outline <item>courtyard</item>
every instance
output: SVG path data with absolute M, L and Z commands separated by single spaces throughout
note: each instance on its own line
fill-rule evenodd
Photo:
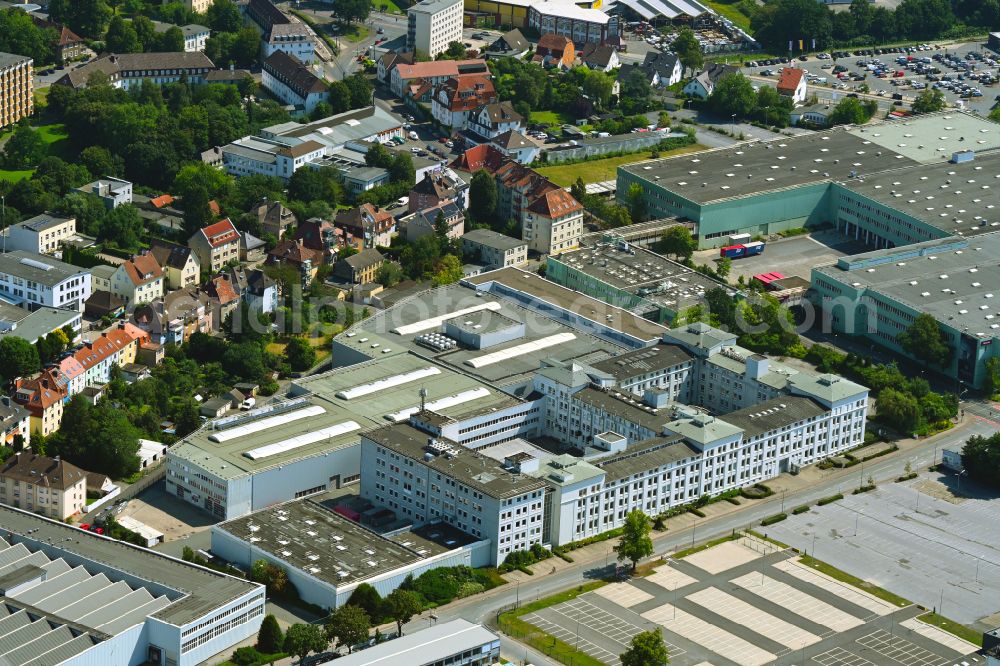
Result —
M 634 634 L 661 627 L 672 664 L 683 666 L 756 666 L 766 664 L 825 666 L 936 666 L 985 664 L 984 658 L 974 654 L 979 647 L 915 618 L 926 611 L 888 595 L 863 590 L 816 569 L 795 552 L 749 534 L 679 558 L 671 558 L 649 574 L 609 584 L 559 604 L 522 615 L 522 619 L 602 663 L 616 665 Z

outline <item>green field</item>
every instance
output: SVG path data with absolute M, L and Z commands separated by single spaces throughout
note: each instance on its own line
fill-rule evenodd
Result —
M 371 31 L 368 27 L 358 24 L 353 24 L 349 26 L 344 26 L 343 30 L 338 36 L 338 38 L 354 43 L 360 42 L 369 36 Z
M 578 178 L 582 178 L 585 183 L 597 183 L 616 179 L 618 166 L 649 159 L 651 155 L 650 150 L 637 153 L 565 165 L 546 166 L 535 169 L 539 173 L 548 178 L 558 185 L 565 187 L 571 186 Z M 670 151 L 660 152 L 660 158 L 703 150 L 706 148 L 698 143 Z
M 68 135 L 63 124 L 59 123 L 45 124 L 33 127 L 48 146 L 50 155 L 54 155 L 66 159 L 71 159 Z M 17 182 L 31 177 L 35 169 L 12 170 L 0 169 L 0 181 Z
M 750 24 L 750 18 L 737 8 L 738 0 L 706 0 L 706 3 L 719 14 L 729 19 L 739 27 L 749 32 Z
M 16 182 L 25 179 L 30 178 L 34 172 L 34 169 L 24 170 L 10 170 L 0 169 L 0 181 L 5 181 Z
M 373 0 L 373 7 L 377 10 L 392 14 L 400 14 L 405 13 L 399 5 L 392 0 Z M 384 10 L 381 8 L 385 7 Z
M 529 122 L 533 124 L 554 125 L 559 125 L 572 123 L 572 119 L 562 113 L 553 111 L 532 111 L 529 118 Z

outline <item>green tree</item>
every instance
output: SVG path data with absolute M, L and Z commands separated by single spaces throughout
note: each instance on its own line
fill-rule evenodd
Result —
M 680 30 L 671 44 L 671 48 L 678 56 L 683 66 L 693 70 L 700 70 L 704 63 L 704 59 L 701 46 L 692 30 L 685 27 Z
M 351 108 L 359 108 L 371 106 L 373 102 L 373 86 L 363 72 L 357 72 L 345 78 L 344 82 L 350 92 Z M 354 2 L 357 0 L 346 0 L 349 2 Z
M 157 44 L 157 48 L 159 52 L 184 52 L 185 48 L 185 39 L 182 30 L 177 26 L 172 26 L 158 37 Z
M 994 356 L 987 359 L 984 365 L 985 374 L 983 381 L 983 390 L 989 396 L 993 396 L 1000 392 L 1000 358 Z
M 328 87 L 330 95 L 329 98 L 333 113 L 338 114 L 351 110 L 351 90 L 344 81 L 337 80 L 329 83 Z
M 372 8 L 372 0 L 339 0 L 334 9 L 335 15 L 342 21 L 350 24 L 356 21 L 366 21 Z
M 142 52 L 143 46 L 136 31 L 131 22 L 126 22 L 121 16 L 114 16 L 110 21 L 107 32 L 105 36 L 105 42 L 106 48 L 109 52 L 118 54 L 127 53 L 137 53 Z
M 214 32 L 238 32 L 243 23 L 239 10 L 235 3 L 230 0 L 214 0 L 207 10 L 206 14 L 208 27 Z
M 285 590 L 288 584 L 287 573 L 283 568 L 264 559 L 259 559 L 254 561 L 251 568 L 250 577 L 252 581 L 265 585 L 268 593 L 275 596 L 280 596 Z
M 913 395 L 891 388 L 885 388 L 878 393 L 876 404 L 877 417 L 889 425 L 904 433 L 912 432 L 921 425 L 921 413 L 918 401 Z
M 124 163 L 120 157 L 111 153 L 106 147 L 100 146 L 89 146 L 81 151 L 79 156 L 81 164 L 87 169 L 94 178 L 99 178 L 108 176 L 119 177 L 123 174 L 124 168 Z
M 405 184 L 412 187 L 415 183 L 415 168 L 410 154 L 401 152 L 394 157 L 389 167 L 389 172 L 390 182 L 397 184 Z
M 927 364 L 943 367 L 947 367 L 951 362 L 953 353 L 948 337 L 942 330 L 934 316 L 923 312 L 915 318 L 908 328 L 897 336 L 898 341 L 905 351 Z
M 751 82 L 748 78 L 740 73 L 732 73 L 722 76 L 716 83 L 712 93 L 707 100 L 711 109 L 725 118 L 735 115 L 739 118 L 748 118 L 756 108 L 756 95 Z
M 614 547 L 619 561 L 628 560 L 632 562 L 632 568 L 634 572 L 639 560 L 649 556 L 653 553 L 653 545 L 649 536 L 650 528 L 648 517 L 641 510 L 634 510 L 627 515 L 622 528 L 623 531 L 618 544 Z
M 413 616 L 418 614 L 422 611 L 423 605 L 419 595 L 411 590 L 398 588 L 384 598 L 384 616 L 396 622 L 398 635 L 403 636 L 403 625 L 409 622 Z
M 920 92 L 915 99 L 912 105 L 912 111 L 916 114 L 930 113 L 940 111 L 944 109 L 946 105 L 946 99 L 940 89 L 928 87 Z
M 215 221 L 215 216 L 210 206 L 210 196 L 207 189 L 203 186 L 196 186 L 191 188 L 181 200 L 181 205 L 183 209 L 184 231 L 185 237 L 189 238 L 201 229 L 210 225 Z
M 290 200 L 308 203 L 315 201 L 323 201 L 332 207 L 336 206 L 339 200 L 340 186 L 340 175 L 333 167 L 324 167 L 319 169 L 305 168 L 296 170 L 288 182 L 288 196 Z
M 382 144 L 378 142 L 374 142 L 367 151 L 365 155 L 365 160 L 366 166 L 373 167 L 378 167 L 387 169 L 392 165 L 393 159 L 393 154 Z
M 583 80 L 581 88 L 584 94 L 594 102 L 596 106 L 603 109 L 608 107 L 613 92 L 614 79 L 604 72 L 598 70 L 582 69 Z
M 830 125 L 857 124 L 863 124 L 868 121 L 869 117 L 865 108 L 857 98 L 849 97 L 844 97 L 834 108 L 831 112 L 829 118 Z
M 40 362 L 38 351 L 36 347 L 23 338 L 9 336 L 0 339 L 0 374 L 3 378 L 5 384 L 15 377 L 28 377 L 39 370 Z
M 1000 433 L 995 433 L 987 437 L 975 435 L 968 439 L 962 450 L 962 465 L 971 478 L 1000 489 Z
M 436 271 L 432 278 L 432 280 L 435 286 L 441 286 L 457 282 L 462 279 L 463 275 L 462 266 L 458 257 L 452 254 L 448 254 L 441 258 Z
M 627 193 L 627 200 L 629 213 L 632 221 L 637 223 L 646 221 L 648 213 L 644 190 L 639 183 L 632 183 L 629 187 Z
M 399 283 L 403 276 L 402 268 L 396 263 L 391 261 L 387 261 L 380 266 L 376 274 L 376 281 L 380 284 L 387 288 L 394 286 Z
M 285 358 L 293 371 L 304 371 L 310 369 L 315 365 L 317 356 L 315 348 L 304 338 L 298 337 L 293 337 L 288 342 L 284 351 Z
M 336 641 L 339 646 L 348 646 L 349 653 L 353 651 L 354 646 L 368 639 L 370 630 L 370 622 L 369 617 L 365 610 L 357 606 L 347 604 L 332 612 L 325 625 L 325 635 L 328 641 Z
M 669 661 L 667 648 L 660 627 L 654 630 L 646 631 L 635 635 L 632 639 L 627 650 L 619 656 L 622 666 L 666 666 Z
M 443 52 L 438 54 L 436 58 L 438 60 L 459 60 L 464 58 L 466 54 L 466 50 L 464 44 L 460 41 L 453 41 L 448 44 L 447 49 Z
M 717 262 L 715 271 L 720 280 L 726 280 L 730 273 L 732 266 L 732 260 L 727 257 L 721 257 Z
M 347 602 L 347 605 L 355 606 L 360 608 L 365 611 L 370 619 L 377 623 L 381 617 L 383 600 L 376 589 L 371 585 L 367 583 L 362 583 L 357 586 Z
M 486 170 L 479 170 L 471 179 L 469 191 L 469 211 L 475 223 L 493 225 L 496 221 L 498 194 L 495 180 Z
M 317 625 L 307 624 L 293 624 L 288 629 L 284 638 L 284 651 L 297 656 L 301 661 L 312 652 L 321 652 L 326 649 L 328 642 L 321 627 Z
M 17 127 L 12 135 L 3 148 L 4 163 L 8 169 L 28 169 L 38 164 L 47 153 L 47 146 L 41 135 L 29 126 L 26 122 L 22 122 Z
M 258 634 L 256 646 L 257 651 L 264 654 L 273 654 L 279 652 L 283 648 L 284 637 L 283 633 L 274 615 L 268 613 L 263 620 Z
M 676 260 L 685 260 L 691 257 L 697 245 L 697 243 L 688 228 L 682 225 L 674 225 L 665 230 L 661 237 L 659 247 L 659 253 L 673 255 Z
M 139 438 L 142 433 L 131 421 L 128 414 L 109 400 L 94 405 L 78 394 L 72 398 L 64 409 L 62 422 L 59 430 L 51 436 L 47 444 L 50 455 L 59 455 L 72 463 L 92 471 L 105 474 L 114 479 L 124 478 L 138 471 L 140 462 L 137 454 L 139 447 Z

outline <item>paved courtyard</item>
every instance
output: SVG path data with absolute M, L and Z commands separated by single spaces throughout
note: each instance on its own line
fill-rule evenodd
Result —
M 615 666 L 635 633 L 661 627 L 673 666 L 760 666 L 766 664 L 811 666 L 983 666 L 986 660 L 975 654 L 977 647 L 915 619 L 922 611 L 914 605 L 901 608 L 804 565 L 793 551 L 780 549 L 758 539 L 743 537 L 668 563 L 650 575 L 608 585 L 566 602 L 526 615 L 522 618 L 604 663 Z
M 769 536 L 816 555 L 820 559 L 928 608 L 939 608 L 948 618 L 971 625 L 983 620 L 982 628 L 992 628 L 997 622 L 992 616 L 1000 611 L 1000 499 L 984 493 L 978 494 L 966 479 L 959 493 L 955 476 L 926 472 L 912 481 L 880 485 L 874 492 L 851 496 L 846 486 L 843 500 L 796 515 L 767 528 Z

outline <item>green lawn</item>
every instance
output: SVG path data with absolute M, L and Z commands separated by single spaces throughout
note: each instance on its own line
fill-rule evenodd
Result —
M 917 617 L 917 619 L 925 623 L 935 626 L 960 638 L 981 647 L 983 638 L 982 632 L 976 631 L 964 625 L 949 619 L 933 612 L 929 612 Z
M 532 111 L 529 118 L 529 122 L 534 124 L 555 125 L 570 124 L 573 120 L 561 112 L 549 111 Z
M 370 35 L 371 31 L 368 27 L 358 24 L 353 24 L 349 26 L 344 26 L 343 31 L 337 36 L 340 38 L 353 43 L 360 42 Z
M 731 20 L 735 24 L 748 32 L 750 27 L 750 18 L 737 8 L 737 0 L 706 0 L 706 3 L 719 14 Z
M 643 152 L 565 165 L 544 166 L 536 169 L 538 173 L 548 178 L 558 185 L 565 187 L 571 186 L 578 178 L 582 178 L 585 183 L 597 183 L 616 179 L 617 167 L 621 165 L 642 161 L 650 158 L 652 152 L 644 151 Z M 660 152 L 660 158 L 703 150 L 706 148 L 698 143 L 671 151 Z
M 392 14 L 400 14 L 405 13 L 397 3 L 392 0 L 373 0 L 373 7 L 379 11 Z
M 10 170 L 0 169 L 0 181 L 4 181 L 17 182 L 31 177 L 34 172 L 34 169 L 22 170 Z
M 68 160 L 73 158 L 70 152 L 68 133 L 62 123 L 51 123 L 47 124 L 35 126 L 34 128 L 49 147 L 49 154 Z

